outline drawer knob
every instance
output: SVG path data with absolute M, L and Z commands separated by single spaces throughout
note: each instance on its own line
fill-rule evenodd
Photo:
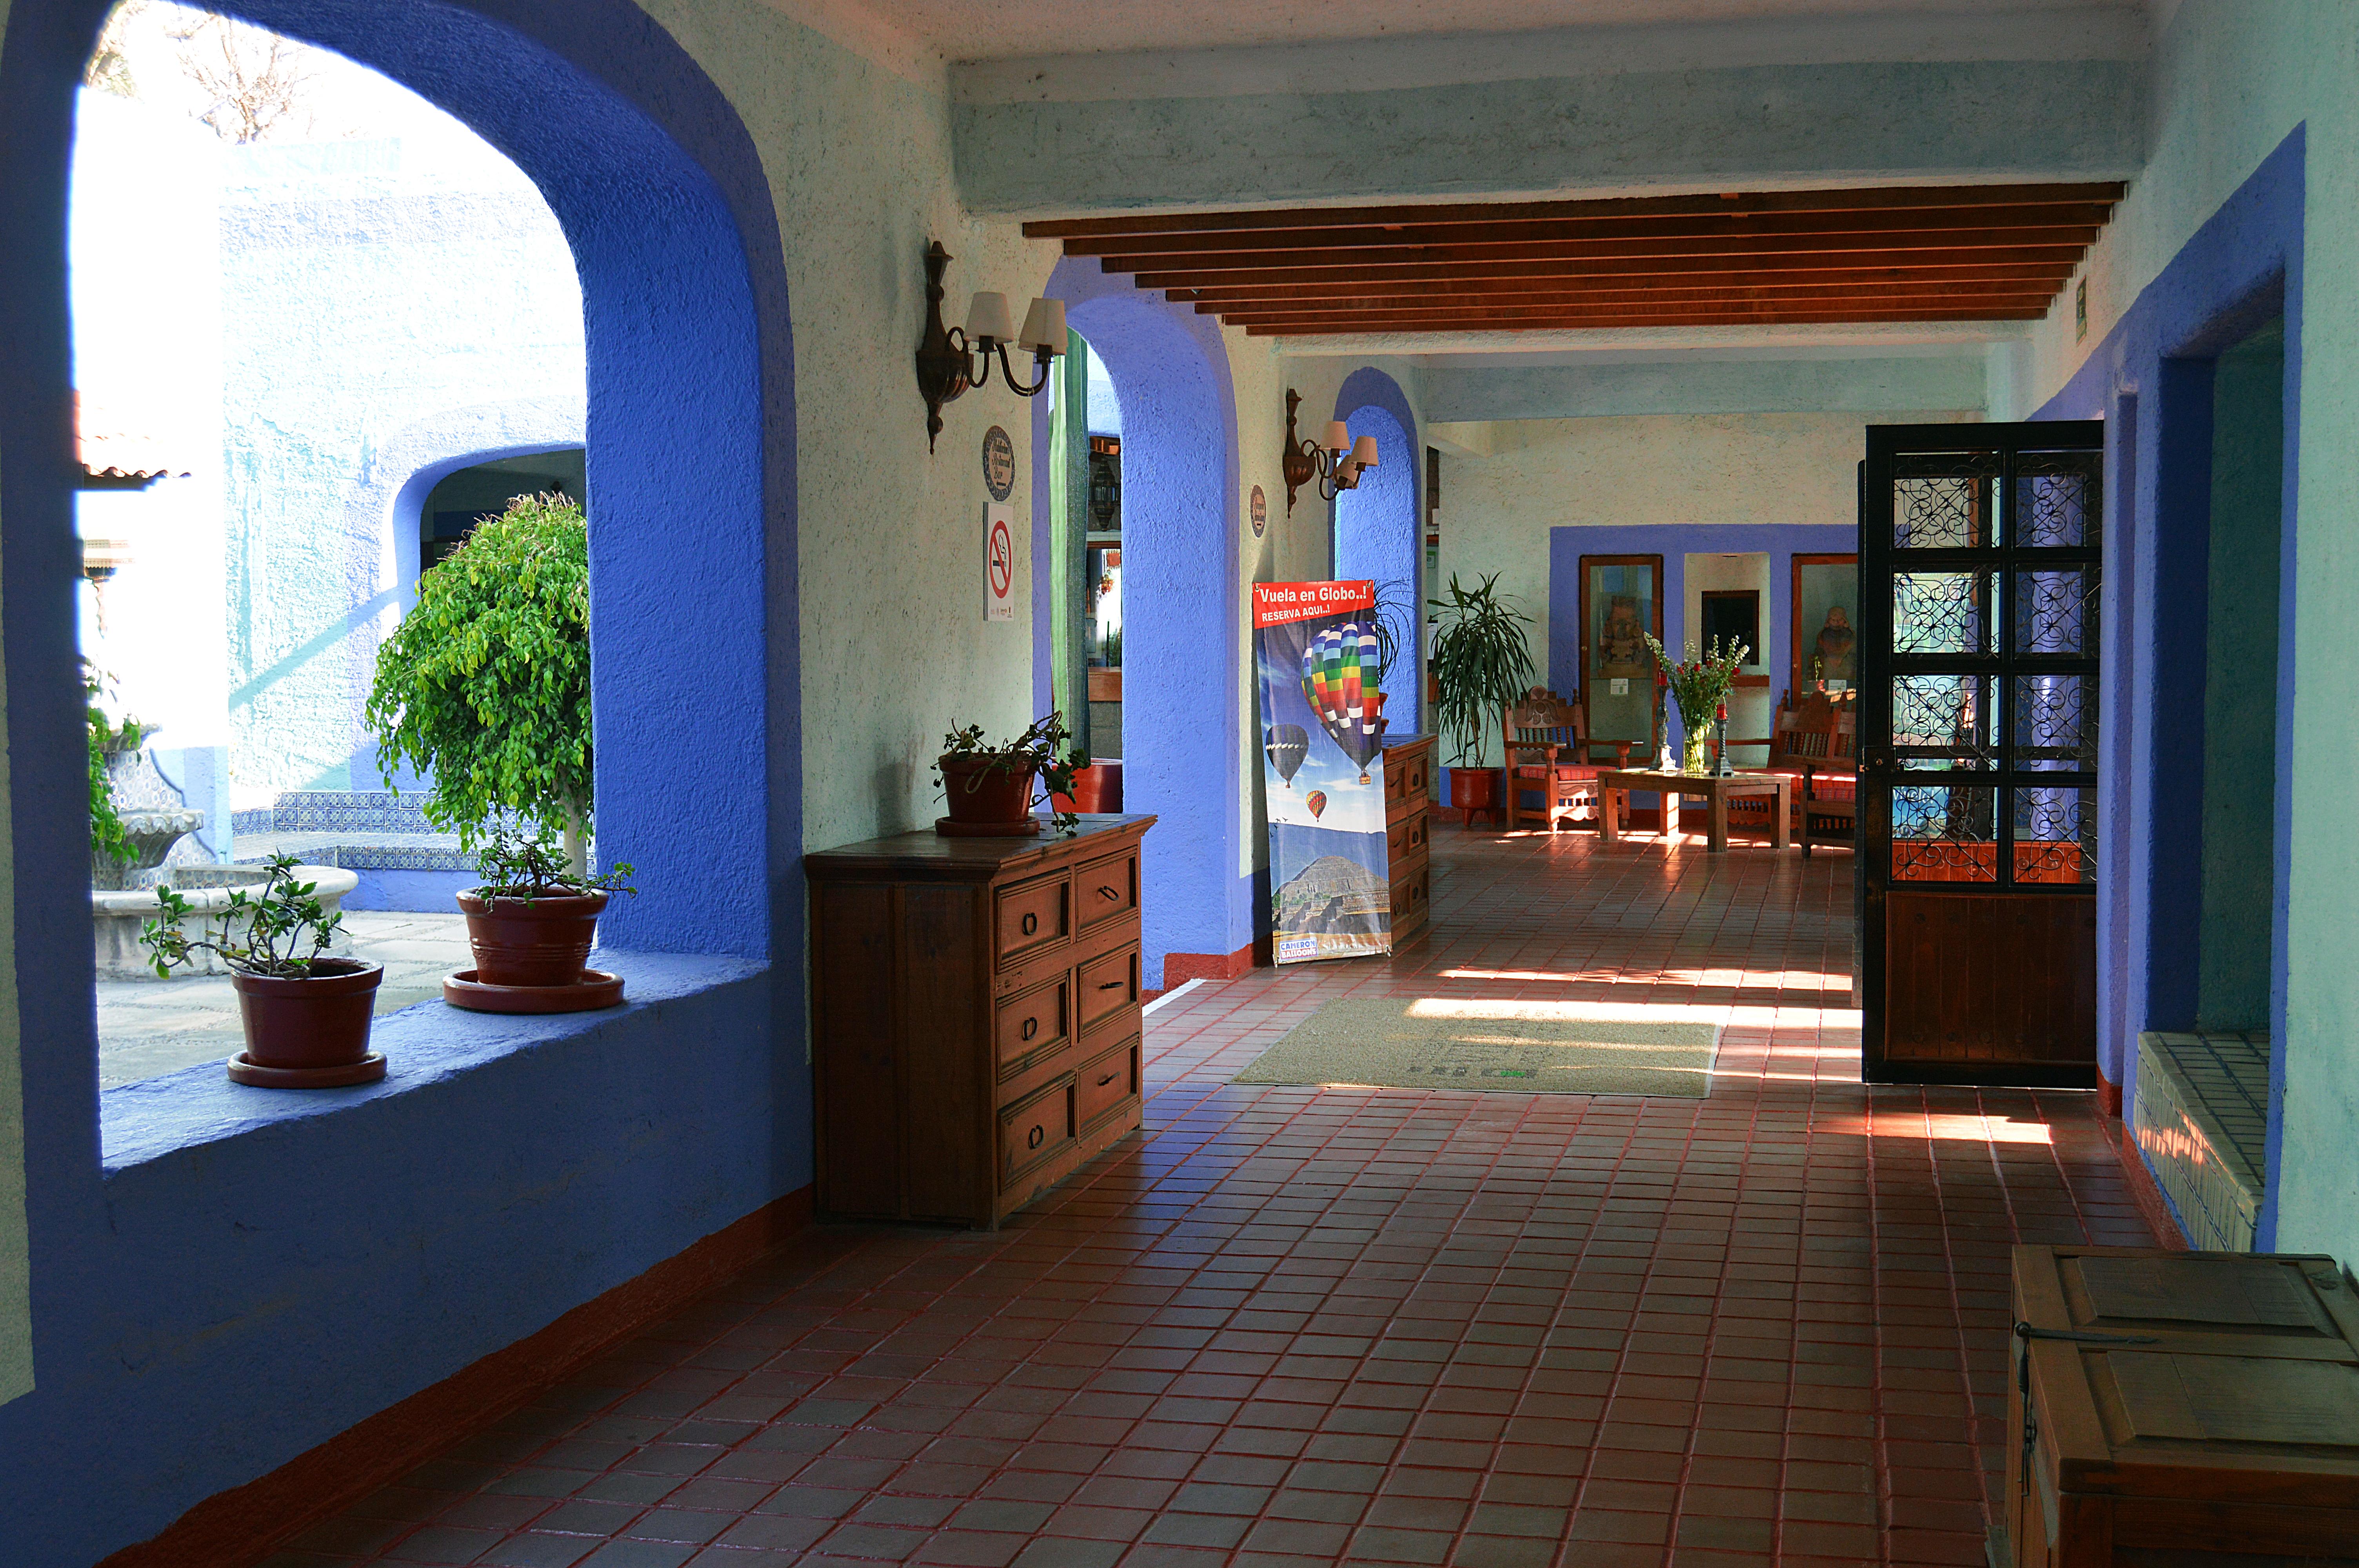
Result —
M 1029 1041 L 1038 1033 L 1038 1021 L 1037 1016 L 1024 1018 L 1020 1029 L 1020 1036 L 1023 1040 Z
M 1036 933 L 1038 925 L 1038 915 L 1034 913 L 1026 913 L 1021 918 L 1020 928 L 1022 935 L 1029 935 Z
M 1037 1124 L 1027 1133 L 1027 1149 L 1038 1149 L 1045 1139 L 1045 1128 Z
M 1101 983 L 1096 989 L 1103 991 L 1121 989 L 1127 983 L 1121 979 Z
M 1096 1087 L 1103 1088 L 1114 1081 L 1114 1076 L 1112 1072 L 1098 1078 Z
M 1118 901 L 1123 897 L 1123 893 L 1115 886 L 1101 884 L 1097 890 L 1101 896 L 1111 901 Z

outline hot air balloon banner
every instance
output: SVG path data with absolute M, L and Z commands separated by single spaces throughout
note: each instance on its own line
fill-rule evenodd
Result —
M 1381 751 L 1385 722 L 1381 715 L 1384 696 L 1378 685 L 1381 665 L 1380 643 L 1373 624 L 1353 621 L 1319 632 L 1305 650 L 1301 662 L 1303 691 L 1323 732 L 1360 772 L 1359 784 L 1370 784 L 1369 765 Z
M 1381 644 L 1375 632 L 1374 585 L 1365 581 L 1256 585 L 1254 601 L 1265 766 L 1263 805 L 1268 820 L 1273 955 L 1279 964 L 1390 952 L 1389 871 L 1383 775 L 1386 731 Z

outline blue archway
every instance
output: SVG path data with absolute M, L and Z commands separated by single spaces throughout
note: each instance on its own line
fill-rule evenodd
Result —
M 802 902 L 792 364 L 787 279 L 773 198 L 756 146 L 722 91 L 641 8 L 621 0 L 223 0 L 214 7 L 375 67 L 468 123 L 532 178 L 565 231 L 582 288 L 587 362 L 587 443 L 600 504 L 592 539 L 600 846 L 638 864 L 641 898 L 617 902 L 603 936 L 616 948 L 785 958 L 732 991 L 701 980 L 607 1039 L 603 1074 L 544 1077 L 549 1053 L 419 1052 L 412 1076 L 313 1110 L 274 1105 L 195 1134 L 202 1157 L 184 1162 L 151 1119 L 140 1163 L 110 1170 L 101 1146 L 87 896 L 86 750 L 76 663 L 70 320 L 64 241 L 76 90 L 108 0 L 28 0 L 9 9 L 0 53 L 0 607 L 5 631 L 14 969 L 19 1033 L 35 1390 L 0 1408 L 0 1448 L 24 1459 L 0 1484 L 16 1545 L 41 1561 L 90 1561 L 528 1332 L 810 1180 L 809 1076 L 800 1056 Z M 311 1203 L 342 1180 L 370 1193 L 365 1234 Z M 257 1357 L 308 1368 L 297 1382 L 254 1373 Z M 542 1183 L 525 1199 L 502 1197 L 519 1170 Z M 298 1163 L 272 1186 L 273 1154 Z
M 1067 301 L 1070 322 L 1099 353 L 1119 391 L 1124 417 L 1125 615 L 1124 809 L 1159 816 L 1147 841 L 1142 913 L 1147 987 L 1164 987 L 1166 955 L 1181 954 L 1183 969 L 1232 960 L 1253 941 L 1251 876 L 1242 849 L 1241 589 L 1235 511 L 1237 482 L 1235 407 L 1225 350 L 1212 319 L 1168 305 L 1089 262 L 1066 259 L 1055 268 L 1045 292 Z M 1036 589 L 1045 600 L 1047 563 L 1036 555 Z M 1036 438 L 1045 455 L 1045 420 L 1036 424 Z
M 1340 492 L 1334 504 L 1333 575 L 1338 579 L 1367 579 L 1395 586 L 1386 597 L 1398 597 L 1403 606 L 1386 616 L 1401 649 L 1384 684 L 1390 731 L 1406 734 L 1419 730 L 1424 693 L 1422 644 L 1423 557 L 1420 498 L 1422 447 L 1416 436 L 1417 419 L 1397 381 L 1381 370 L 1363 366 L 1345 380 L 1338 393 L 1333 417 L 1344 421 L 1353 438 L 1374 435 L 1379 446 L 1379 464 L 1363 474 L 1355 489 Z

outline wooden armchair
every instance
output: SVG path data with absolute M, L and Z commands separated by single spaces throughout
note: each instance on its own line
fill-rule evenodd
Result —
M 1568 702 L 1544 687 L 1534 687 L 1521 702 L 1505 712 L 1506 807 L 1507 829 L 1514 830 L 1518 825 L 1523 793 L 1528 789 L 1541 795 L 1541 814 L 1553 833 L 1560 821 L 1578 821 L 1584 811 L 1593 824 L 1596 819 L 1600 767 L 1591 762 L 1583 712 L 1578 702 Z
M 1793 783 L 1794 830 L 1808 858 L 1811 851 L 1814 826 L 1821 842 L 1838 824 L 1849 824 L 1854 816 L 1856 791 L 1855 706 L 1831 702 L 1824 694 L 1814 693 L 1777 709 L 1766 773 L 1786 774 Z M 1771 797 L 1740 796 L 1729 801 L 1730 827 L 1767 833 L 1774 805 Z

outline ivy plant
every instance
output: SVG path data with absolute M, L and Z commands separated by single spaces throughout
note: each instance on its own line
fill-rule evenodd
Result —
M 126 751 L 137 751 L 147 731 L 136 719 L 126 717 L 118 729 L 102 706 L 112 679 L 86 658 L 82 661 L 88 747 L 89 797 L 92 851 L 126 866 L 137 858 L 113 799 L 111 768 L 114 760 Z
M 471 851 L 497 820 L 522 819 L 561 827 L 568 865 L 575 878 L 586 874 L 585 841 L 592 827 L 592 770 L 586 524 L 579 504 L 557 493 L 516 497 L 502 515 L 481 522 L 459 548 L 419 578 L 417 604 L 380 648 L 364 718 L 379 741 L 377 761 L 389 788 L 402 762 L 435 780 L 423 814 Z

